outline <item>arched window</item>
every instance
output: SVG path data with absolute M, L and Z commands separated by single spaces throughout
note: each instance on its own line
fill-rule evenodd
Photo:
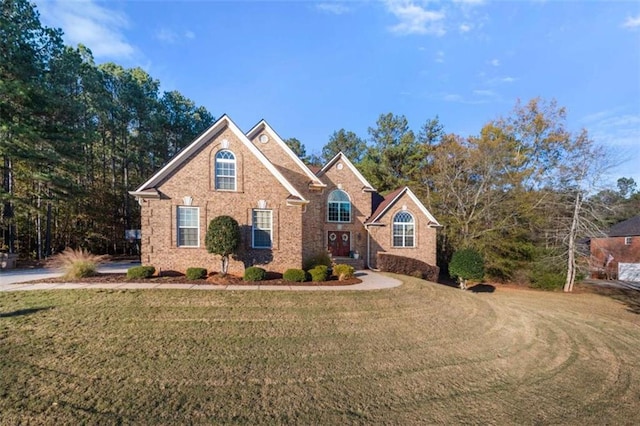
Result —
M 409 213 L 405 211 L 401 211 L 394 216 L 393 221 L 393 247 L 414 247 L 415 239 L 415 224 L 413 216 Z
M 228 190 L 235 191 L 236 187 L 236 160 L 234 154 L 228 150 L 220 150 L 215 157 L 215 190 Z
M 328 201 L 328 222 L 350 222 L 351 218 L 351 203 L 348 194 L 341 190 L 335 190 L 329 194 Z

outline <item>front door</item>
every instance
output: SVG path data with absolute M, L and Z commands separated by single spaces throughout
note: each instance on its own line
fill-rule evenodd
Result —
M 344 231 L 328 231 L 328 249 L 332 256 L 337 257 L 348 257 L 350 252 L 350 232 Z

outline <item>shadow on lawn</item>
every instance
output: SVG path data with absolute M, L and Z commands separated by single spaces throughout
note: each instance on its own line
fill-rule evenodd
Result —
M 615 300 L 619 301 L 623 303 L 627 306 L 627 310 L 632 313 L 640 315 L 640 291 L 633 289 L 612 288 L 594 287 L 593 291 L 598 294 L 603 295 L 610 297 Z
M 468 290 L 474 293 L 493 293 L 495 290 L 495 286 L 488 284 L 487 284 L 480 283 L 475 285 L 468 288 Z
M 0 318 L 8 318 L 21 316 L 28 315 L 36 313 L 40 311 L 52 309 L 51 305 L 50 307 L 46 307 L 30 308 L 17 310 L 10 312 L 4 313 L 0 312 Z

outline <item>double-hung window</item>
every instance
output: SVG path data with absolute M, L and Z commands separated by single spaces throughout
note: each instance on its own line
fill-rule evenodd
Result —
M 328 216 L 327 218 L 329 222 L 350 222 L 351 218 L 351 203 L 348 194 L 341 190 L 335 190 L 329 194 L 328 201 Z
M 393 247 L 415 247 L 415 224 L 413 216 L 410 213 L 403 211 L 396 214 L 393 219 Z
M 273 216 L 271 210 L 255 209 L 252 213 L 252 248 L 272 248 L 273 232 Z
M 215 157 L 215 190 L 225 190 L 236 191 L 236 161 L 235 156 L 230 150 L 220 150 Z
M 199 207 L 193 207 L 179 206 L 177 209 L 177 245 L 180 247 L 199 247 Z

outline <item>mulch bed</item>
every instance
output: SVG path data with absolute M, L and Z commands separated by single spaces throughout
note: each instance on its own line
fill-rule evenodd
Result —
M 96 284 L 103 283 L 146 283 L 169 284 L 213 285 L 219 285 L 223 286 L 232 285 L 247 285 L 252 286 L 259 285 L 264 286 L 268 285 L 277 286 L 346 286 L 361 283 L 361 279 L 355 278 L 347 280 L 339 281 L 335 278 L 329 281 L 317 282 L 309 282 L 299 283 L 286 281 L 277 276 L 272 276 L 265 280 L 256 282 L 249 282 L 245 281 L 240 277 L 228 274 L 225 277 L 220 274 L 210 274 L 207 279 L 197 280 L 189 280 L 185 276 L 180 275 L 153 277 L 146 279 L 127 279 L 126 274 L 114 273 L 102 273 L 95 276 L 74 280 L 59 278 L 55 278 L 39 280 L 33 282 L 42 283 L 66 283 L 71 282 Z

